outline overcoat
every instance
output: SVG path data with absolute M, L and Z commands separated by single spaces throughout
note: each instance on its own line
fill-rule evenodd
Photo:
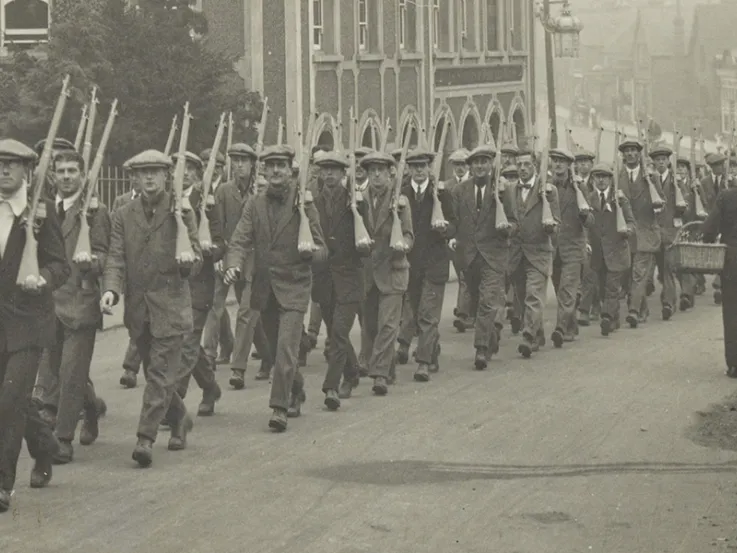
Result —
M 622 167 L 619 177 L 619 189 L 623 191 L 630 203 L 636 223 L 636 234 L 630 238 L 630 247 L 633 252 L 653 253 L 659 251 L 661 244 L 661 236 L 658 216 L 654 213 L 649 186 L 644 174 L 645 169 L 641 167 L 637 179 L 630 185 L 627 169 Z M 655 187 L 659 188 L 659 182 L 655 178 L 654 183 Z M 663 197 L 662 190 L 658 189 L 659 194 Z
M 586 258 L 586 231 L 593 225 L 594 217 L 589 211 L 583 219 L 579 210 L 574 183 L 569 180 L 566 185 L 557 187 L 560 209 L 560 227 L 553 239 L 554 246 L 562 262 L 568 264 L 583 263 Z
M 631 266 L 631 258 L 629 246 L 629 239 L 618 234 L 616 219 L 616 210 L 621 209 L 630 234 L 635 233 L 635 222 L 629 202 L 625 196 L 621 196 L 616 203 L 610 199 L 611 212 L 602 206 L 600 194 L 597 190 L 589 195 L 588 200 L 593 210 L 594 223 L 589 230 L 588 237 L 591 248 L 591 268 L 595 271 L 601 271 L 603 262 L 607 271 L 616 272 L 624 272 Z

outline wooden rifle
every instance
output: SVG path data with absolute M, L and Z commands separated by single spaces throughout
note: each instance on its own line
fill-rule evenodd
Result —
M 277 141 L 277 145 L 282 145 L 283 143 L 284 124 L 283 123 L 282 117 L 278 117 Z
M 88 221 L 88 212 L 95 209 L 92 204 L 97 191 L 97 183 L 104 158 L 104 156 L 117 113 L 117 108 L 118 100 L 116 99 L 112 103 L 111 108 L 95 158 L 93 165 L 88 173 L 84 190 L 84 201 L 80 217 L 80 229 L 72 260 L 76 263 L 88 263 L 92 262 L 93 258 L 91 246 L 91 230 Z
M 177 124 L 177 120 L 178 116 L 174 115 L 170 129 L 165 147 L 163 152 L 166 156 L 170 156 L 174 141 L 176 131 L 178 127 Z
M 93 86 L 91 94 L 90 105 L 86 125 L 82 156 L 85 167 L 88 171 L 90 166 L 92 153 L 94 126 L 96 121 L 97 107 L 99 101 L 97 98 L 97 86 Z
M 233 114 L 229 111 L 227 126 L 226 153 L 225 173 L 227 181 L 231 181 L 233 177 L 232 163 L 231 156 L 226 154 L 230 151 L 233 142 L 234 126 Z
M 671 171 L 673 171 L 674 192 L 675 200 L 675 204 L 678 209 L 683 210 L 687 209 L 688 205 L 685 199 L 677 178 L 677 167 L 680 156 L 681 147 L 683 136 L 674 126 L 673 140 L 674 144 L 673 151 L 674 149 L 674 161 L 671 162 Z
M 399 164 L 397 168 L 395 185 L 393 190 L 392 213 L 393 218 L 390 239 L 390 247 L 396 251 L 408 251 L 408 245 L 405 240 L 399 215 L 399 203 L 401 196 L 401 187 L 402 187 L 407 154 L 411 138 L 413 127 L 411 123 L 407 128 L 402 148 Z
M 433 206 L 431 218 L 431 227 L 435 229 L 442 229 L 446 227 L 448 223 L 444 215 L 441 202 L 439 196 L 439 190 L 444 189 L 444 185 L 440 180 L 440 175 L 443 159 L 443 154 L 445 150 L 445 144 L 450 123 L 444 120 L 443 128 L 441 131 L 440 141 L 432 163 L 432 173 L 434 185 L 432 189 Z M 435 131 L 433 131 L 432 136 L 435 136 Z
M 183 191 L 184 175 L 186 167 L 186 157 L 188 137 L 191 117 L 189 110 L 189 102 L 185 102 L 184 111 L 177 158 L 174 172 L 173 181 L 174 208 L 173 211 L 177 226 L 176 241 L 176 251 L 175 255 L 177 262 L 186 263 L 193 263 L 195 260 L 195 256 L 187 227 L 183 219 Z M 213 152 L 214 158 L 217 152 Z
M 648 164 L 647 160 L 649 152 L 649 142 L 646 130 L 643 137 L 642 125 L 642 121 L 638 119 L 638 137 L 643 140 L 643 147 L 641 151 L 641 161 L 642 171 L 647 182 L 652 205 L 655 211 L 658 212 L 663 208 L 665 202 L 659 193 L 655 185 L 650 172 L 648 169 Z
M 88 110 L 88 105 L 84 104 L 82 109 L 82 113 L 80 121 L 78 126 L 76 135 L 74 143 L 74 148 L 77 152 L 80 149 L 85 132 L 85 128 L 88 116 L 87 112 Z
M 300 136 L 299 143 L 301 147 L 301 164 L 299 176 L 299 180 L 298 201 L 297 206 L 300 218 L 299 224 L 297 249 L 300 253 L 313 252 L 318 249 L 314 240 L 310 226 L 310 222 L 305 210 L 305 206 L 307 194 L 307 185 L 309 177 L 309 168 L 311 151 L 308 146 L 311 142 L 304 144 Z M 311 115 L 306 135 L 309 140 L 314 133 L 315 117 Z
M 619 189 L 620 165 L 620 157 L 615 153 L 613 168 L 613 196 L 614 200 L 612 203 L 616 211 L 615 215 L 616 219 L 616 230 L 621 235 L 628 235 L 628 227 L 620 203 L 622 194 Z M 615 132 L 615 137 L 614 144 L 615 151 L 617 153 L 621 138 L 618 128 Z
M 222 139 L 224 134 L 225 120 L 225 113 L 221 113 L 210 157 L 203 176 L 202 189 L 202 200 L 199 207 L 200 215 L 198 233 L 198 237 L 202 250 L 210 250 L 213 244 L 210 229 L 210 223 L 207 214 L 207 207 L 214 175 L 217 163 L 217 154 L 220 150 Z
M 549 124 L 549 129 L 546 133 L 545 141 L 543 145 L 539 184 L 539 192 L 541 196 L 542 208 L 542 225 L 545 227 L 554 227 L 556 224 L 550 204 L 547 198 L 547 184 L 549 160 L 550 140 L 550 135 L 552 131 L 552 120 Z
M 350 173 L 349 177 L 350 199 L 350 207 L 352 212 L 354 224 L 354 236 L 356 249 L 360 251 L 365 251 L 371 248 L 373 242 L 366 228 L 362 217 L 358 210 L 357 204 L 356 175 L 356 162 L 355 153 L 357 138 L 357 121 L 354 114 L 352 105 L 349 109 L 350 125 L 349 141 L 350 161 Z M 382 142 L 384 137 L 382 132 Z
M 390 118 L 387 118 L 384 126 L 382 130 L 381 141 L 380 140 L 379 151 L 385 152 L 386 150 L 389 135 L 391 131 Z
M 263 106 L 255 148 L 256 160 L 253 170 L 254 179 L 252 179 L 253 183 L 259 177 L 261 165 L 260 159 L 260 155 L 264 147 L 265 133 L 267 125 L 268 115 L 270 111 L 268 104 L 268 97 L 265 97 L 263 101 Z
M 690 164 L 690 173 L 691 187 L 694 198 L 694 208 L 696 219 L 706 219 L 708 214 L 704 207 L 702 197 L 702 189 L 699 181 L 698 180 L 696 169 L 696 137 L 697 130 L 694 126 L 691 142 L 690 154 L 689 158 Z
M 45 217 L 45 203 L 41 203 L 41 197 L 50 165 L 54 141 L 57 135 L 69 93 L 68 89 L 70 78 L 67 74 L 63 79 L 62 88 L 55 109 L 38 166 L 35 172 L 31 200 L 28 210 L 28 216 L 25 227 L 25 242 L 17 276 L 16 283 L 21 286 L 32 285 L 38 282 L 40 271 L 38 261 L 38 243 L 35 234 L 37 223 L 39 227 Z
M 501 198 L 499 189 L 503 178 L 501 174 L 502 168 L 502 164 L 501 143 L 503 139 L 505 124 L 500 124 L 497 132 L 496 143 L 499 149 L 494 161 L 495 165 L 494 172 L 494 177 L 496 180 L 494 187 L 495 213 L 495 226 L 496 230 L 508 229 L 510 226 Z

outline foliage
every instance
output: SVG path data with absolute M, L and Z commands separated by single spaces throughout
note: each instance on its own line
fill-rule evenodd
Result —
M 164 148 L 173 116 L 177 114 L 181 124 L 182 106 L 189 100 L 192 116 L 188 149 L 195 152 L 211 146 L 217 121 L 222 111 L 233 111 L 235 124 L 234 140 L 254 142 L 256 134 L 253 124 L 259 120 L 262 103 L 257 93 L 246 91 L 243 81 L 234 69 L 235 57 L 213 50 L 205 33 L 207 26 L 203 16 L 191 11 L 186 0 L 141 0 L 139 8 L 130 10 L 124 0 L 58 0 L 53 5 L 51 38 L 43 56 L 32 56 L 22 51 L 15 53 L 0 76 L 0 132 L 31 144 L 45 136 L 64 75 L 71 74 L 72 91 L 59 135 L 71 139 L 75 137 L 83 103 L 88 102 L 91 86 L 96 83 L 100 101 L 94 136 L 99 140 L 113 97 L 119 100 L 118 115 L 108 149 L 108 161 L 118 164 L 145 148 Z

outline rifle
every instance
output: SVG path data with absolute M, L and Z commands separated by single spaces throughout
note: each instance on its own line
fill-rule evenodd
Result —
M 604 128 L 600 126 L 597 131 L 595 142 L 595 159 L 597 163 L 599 162 L 600 154 L 601 141 Z
M 170 156 L 177 127 L 177 115 L 174 115 L 165 147 L 164 152 L 163 152 L 166 156 Z
M 494 176 L 496 179 L 496 184 L 494 187 L 495 213 L 495 224 L 496 230 L 508 229 L 510 226 L 499 192 L 499 186 L 503 177 L 501 176 L 502 166 L 502 158 L 501 151 L 498 151 L 494 161 L 495 165 Z M 499 146 L 503 140 L 505 124 L 500 124 L 497 133 L 496 142 Z
M 198 232 L 198 237 L 202 250 L 210 250 L 212 246 L 212 238 L 210 230 L 209 221 L 206 211 L 212 183 L 217 162 L 217 151 L 219 153 L 225 125 L 225 113 L 222 113 L 220 118 L 208 163 L 203 176 L 202 189 L 202 200 L 199 207 L 200 211 L 200 218 Z
M 38 244 L 35 233 L 38 220 L 45 218 L 45 203 L 41 203 L 41 197 L 51 160 L 53 143 L 57 135 L 69 93 L 68 89 L 70 78 L 68 74 L 63 78 L 62 89 L 59 96 L 48 132 L 38 167 L 35 173 L 35 180 L 25 228 L 25 241 L 16 281 L 19 286 L 28 287 L 37 286 L 40 272 L 38 261 Z
M 91 263 L 93 260 L 91 245 L 91 231 L 87 218 L 89 211 L 93 209 L 93 198 L 97 189 L 97 183 L 101 169 L 107 144 L 109 140 L 112 129 L 117 112 L 118 99 L 114 99 L 111 108 L 95 158 L 94 163 L 87 176 L 84 192 L 85 198 L 81 212 L 80 221 L 80 229 L 72 260 L 76 263 Z
M 434 182 L 435 184 L 432 189 L 433 205 L 431 220 L 431 227 L 435 229 L 444 229 L 448 223 L 444 215 L 441 202 L 438 195 L 439 190 L 444 189 L 444 185 L 440 180 L 440 175 L 445 147 L 450 122 L 444 120 L 444 124 L 441 133 L 440 141 L 434 158 L 432 170 Z M 432 135 L 435 136 L 435 131 Z
M 398 211 L 405 166 L 406 166 L 406 159 L 413 128 L 411 123 L 407 128 L 399 163 L 397 169 L 395 186 L 393 191 L 392 212 L 393 217 L 392 228 L 390 238 L 390 247 L 397 251 L 407 251 L 408 246 L 404 238 Z
M 88 114 L 87 116 L 88 105 L 84 104 L 82 109 L 82 113 L 80 121 L 78 127 L 74 143 L 74 148 L 78 152 L 82 144 L 82 140 L 84 136 L 85 132 L 85 128 L 87 120 Z
M 265 97 L 263 101 L 263 106 L 255 150 L 257 158 L 254 169 L 253 168 L 254 182 L 260 173 L 260 154 L 263 149 L 264 143 L 264 139 L 268 116 L 270 109 L 268 106 L 268 97 Z
M 282 117 L 279 117 L 278 120 L 277 141 L 277 145 L 282 145 L 283 143 L 283 132 L 284 130 Z
M 613 203 L 616 210 L 616 230 L 621 235 L 626 235 L 628 232 L 628 228 L 620 203 L 620 197 L 621 193 L 619 187 L 620 165 L 620 160 L 619 156 L 615 154 L 613 166 L 613 195 L 615 200 Z M 615 131 L 615 152 L 618 151 L 621 136 L 617 128 Z
M 305 205 L 307 194 L 307 184 L 309 177 L 310 148 L 303 144 L 300 135 L 299 142 L 301 146 L 301 164 L 299 176 L 299 181 L 298 202 L 297 206 L 300 217 L 300 221 L 298 233 L 298 242 L 297 246 L 300 253 L 313 252 L 318 249 L 315 243 L 310 226 L 310 222 L 305 210 Z M 306 137 L 312 137 L 314 131 L 315 119 L 312 115 L 309 121 Z
M 234 125 L 233 116 L 231 111 L 228 116 L 228 120 L 227 127 L 226 153 L 231 149 L 233 141 Z M 227 181 L 231 181 L 233 179 L 232 168 L 232 161 L 230 155 L 227 155 L 226 159 L 225 172 Z
M 655 211 L 658 212 L 664 207 L 665 202 L 659 193 L 652 179 L 650 172 L 647 167 L 647 158 L 649 150 L 649 145 L 647 137 L 646 135 L 643 142 L 644 146 L 641 151 L 641 164 L 643 173 L 648 185 L 651 202 Z M 641 128 L 641 120 L 638 120 L 638 134 L 642 139 Z
M 193 248 L 190 240 L 188 230 L 183 219 L 183 185 L 186 162 L 186 155 L 188 138 L 191 116 L 189 110 L 189 101 L 184 104 L 184 112 L 177 159 L 173 179 L 174 208 L 173 211 L 177 226 L 176 241 L 176 250 L 175 255 L 177 262 L 186 263 L 193 263 L 195 259 Z M 216 158 L 216 152 L 213 152 L 212 158 Z
M 673 144 L 674 142 L 674 161 L 671 162 L 672 171 L 676 172 L 678 162 L 680 155 L 681 146 L 683 135 L 676 129 L 674 124 Z M 674 186 L 675 204 L 678 209 L 687 209 L 687 203 L 683 195 L 680 185 L 677 180 L 677 175 L 674 174 L 673 183 L 674 181 Z
M 389 135 L 391 130 L 390 119 L 391 118 L 387 118 L 383 130 L 382 128 L 381 142 L 380 140 L 379 151 L 385 152 L 386 150 Z
M 696 168 L 696 134 L 697 130 L 694 126 L 691 143 L 690 154 L 690 170 L 691 188 L 694 195 L 694 204 L 695 216 L 699 219 L 705 219 L 708 215 L 704 207 L 701 195 L 702 191 L 700 184 L 697 177 Z
M 355 150 L 357 138 L 356 133 L 357 121 L 354 116 L 352 105 L 349 109 L 350 125 L 351 123 L 349 138 L 350 162 L 350 205 L 353 216 L 354 224 L 354 232 L 355 246 L 358 251 L 365 251 L 371 248 L 373 242 L 366 228 L 362 217 L 357 208 L 356 173 L 356 165 Z
M 546 194 L 547 190 L 547 180 L 549 160 L 549 155 L 552 127 L 552 120 L 549 124 L 549 129 L 546 135 L 545 141 L 543 145 L 539 184 L 539 192 L 541 196 L 542 208 L 542 223 L 543 227 L 554 227 L 556 223 L 552 214 L 552 210 Z
M 90 107 L 87 120 L 85 134 L 82 156 L 84 163 L 84 167 L 88 169 L 90 166 L 92 151 L 92 145 L 94 126 L 96 120 L 97 106 L 100 102 L 97 98 L 97 86 L 93 86 L 90 103 Z

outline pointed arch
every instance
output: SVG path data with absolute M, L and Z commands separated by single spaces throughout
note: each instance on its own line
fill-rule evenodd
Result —
M 459 140 L 457 125 L 451 109 L 446 103 L 442 103 L 437 108 L 434 115 L 432 129 L 434 129 L 434 136 L 430 137 L 430 147 L 442 157 L 439 176 L 441 180 L 447 179 L 446 174 L 447 160 L 451 153 L 458 148 Z M 442 137 L 443 127 L 448 125 L 445 143 L 442 151 L 437 151 L 440 147 L 440 141 Z
M 409 105 L 404 108 L 401 114 L 398 127 L 399 131 L 394 138 L 395 143 L 394 147 L 398 148 L 402 147 L 406 133 L 408 132 L 411 122 L 412 126 L 412 134 L 410 140 L 410 148 L 416 147 L 418 144 L 420 133 L 422 126 L 417 110 L 414 106 Z
M 500 126 L 508 119 L 504 115 L 503 106 L 497 97 L 493 97 L 488 104 L 483 121 L 488 125 L 491 136 L 491 143 L 496 148 L 501 147 L 496 142 Z
M 330 146 L 330 149 L 336 148 L 339 134 L 337 120 L 329 113 L 326 112 L 319 115 L 314 126 L 313 135 L 309 138 L 311 147 L 323 144 L 322 145 Z
M 378 148 L 380 143 L 381 138 L 382 126 L 380 118 L 377 112 L 373 109 L 369 108 L 364 111 L 358 123 L 359 133 L 357 139 L 357 146 L 364 146 L 374 148 Z
M 482 121 L 478 107 L 472 98 L 468 98 L 461 112 L 460 119 L 461 123 L 459 132 L 460 144 L 467 149 L 471 150 L 478 146 L 482 138 L 481 135 Z
M 524 101 L 519 95 L 515 95 L 511 103 L 507 119 L 510 125 L 509 129 L 512 134 L 511 138 L 518 144 L 528 133 L 528 124 L 526 114 L 526 109 Z

